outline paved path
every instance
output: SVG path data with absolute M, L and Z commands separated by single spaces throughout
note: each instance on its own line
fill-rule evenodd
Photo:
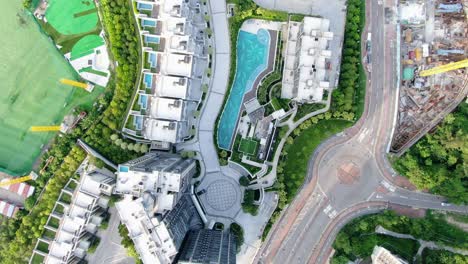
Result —
M 441 245 L 439 245 L 432 241 L 426 241 L 421 239 L 417 239 L 411 235 L 394 232 L 386 229 L 380 226 L 379 225 L 376 229 L 376 233 L 390 236 L 398 238 L 407 239 L 417 240 L 420 244 L 420 248 L 418 250 L 417 255 L 421 255 L 423 250 L 427 247 L 427 248 L 440 250 L 444 250 L 452 252 L 457 254 L 468 255 L 468 250 L 464 250 L 447 246 Z
M 101 238 L 101 240 L 94 254 L 88 254 L 87 259 L 88 263 L 99 264 L 131 264 L 135 263 L 135 259 L 127 255 L 126 250 L 121 244 L 121 238 L 118 232 L 118 227 L 120 223 L 120 218 L 114 206 L 109 209 L 110 217 L 108 227 L 106 230 L 99 230 L 97 235 Z

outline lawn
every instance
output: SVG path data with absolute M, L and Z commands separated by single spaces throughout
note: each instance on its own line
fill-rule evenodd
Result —
M 94 29 L 98 23 L 98 15 L 94 1 L 90 0 L 50 0 L 49 3 L 46 14 L 46 19 L 60 34 L 67 35 L 79 34 L 87 32 Z
M 76 44 L 72 47 L 71 54 L 71 60 L 73 60 L 93 53 L 95 48 L 96 48 L 105 44 L 103 38 L 98 35 L 93 34 L 82 37 L 78 42 L 74 43 Z
M 287 197 L 288 201 L 291 201 L 299 188 L 303 183 L 306 175 L 308 161 L 318 145 L 326 139 L 333 135 L 342 131 L 353 124 L 352 122 L 343 120 L 332 119 L 330 120 L 320 120 L 317 124 L 313 124 L 308 128 L 304 129 L 298 136 L 291 141 L 286 143 L 283 149 L 282 156 L 279 166 L 279 181 L 285 184 L 285 188 L 287 193 Z
M 0 133 L 0 168 L 14 175 L 22 175 L 30 172 L 34 162 L 39 155 L 42 148 L 56 133 L 29 133 L 30 126 L 49 125 L 58 125 L 69 111 L 79 105 L 91 106 L 99 94 L 103 89 L 99 88 L 90 93 L 80 89 L 64 85 L 59 82 L 60 78 L 77 79 L 77 75 L 45 34 L 40 32 L 36 23 L 34 23 L 32 15 L 27 16 L 27 23 L 18 30 L 16 13 L 21 3 L 9 2 L 4 7 L 4 16 L 0 18 L 2 25 L 0 32 L 9 38 L 4 38 L 0 50 L 0 56 L 7 67 L 0 69 L 0 78 L 2 82 L 1 92 L 2 96 L 0 106 L 0 122 L 2 126 Z
M 317 103 L 313 103 L 311 104 L 302 104 L 298 106 L 298 108 L 296 116 L 294 118 L 294 122 L 298 121 L 300 119 L 306 115 L 317 110 L 327 107 L 326 106 L 325 104 Z
M 253 156 L 256 154 L 257 147 L 258 143 L 255 141 L 251 139 L 246 139 L 242 138 L 240 143 L 239 150 L 241 152 L 248 155 Z

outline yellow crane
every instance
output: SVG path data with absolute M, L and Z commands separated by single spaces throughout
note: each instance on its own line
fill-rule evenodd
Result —
M 56 131 L 60 131 L 61 126 L 31 126 L 30 131 L 35 132 L 41 132 Z
M 60 81 L 63 84 L 68 85 L 80 88 L 87 90 L 91 89 L 91 85 L 89 84 L 76 81 L 62 78 Z
M 439 66 L 429 69 L 421 71 L 419 74 L 419 76 L 424 77 L 442 73 L 458 69 L 468 67 L 468 59 L 465 59 L 465 60 L 454 62 Z
M 11 179 L 4 181 L 0 182 L 0 187 L 8 186 L 11 185 L 23 182 L 30 180 L 34 180 L 36 179 L 38 175 L 36 173 L 32 172 L 31 171 L 30 175 L 25 176 Z

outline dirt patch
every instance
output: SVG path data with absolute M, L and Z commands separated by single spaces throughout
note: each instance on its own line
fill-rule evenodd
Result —
M 416 209 L 411 207 L 398 205 L 390 205 L 390 209 L 396 212 L 397 214 L 413 218 L 424 218 L 426 214 L 426 210 L 424 209 Z

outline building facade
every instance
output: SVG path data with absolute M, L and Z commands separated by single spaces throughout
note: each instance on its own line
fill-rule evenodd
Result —
M 329 77 L 330 73 L 330 59 L 332 54 L 329 48 L 329 43 L 333 37 L 333 33 L 328 31 L 330 22 L 328 19 L 313 17 L 304 17 L 303 22 L 298 22 L 290 21 L 288 25 L 288 35 L 286 44 L 285 59 L 283 74 L 281 97 L 291 99 L 301 103 L 308 103 L 321 102 L 323 99 L 324 92 L 330 89 Z
M 117 179 L 114 194 L 124 195 L 124 199 L 115 204 L 122 223 L 127 227 L 129 234 L 142 261 L 146 264 L 160 263 L 164 264 L 177 263 L 179 255 L 196 260 L 223 260 L 209 263 L 235 263 L 235 243 L 232 235 L 218 231 L 204 229 L 204 223 L 200 215 L 200 207 L 195 206 L 194 196 L 188 190 L 190 180 L 196 172 L 196 162 L 192 159 L 184 159 L 177 155 L 161 152 L 150 152 L 142 157 L 132 160 L 118 166 Z M 199 230 L 205 230 L 193 239 L 189 234 Z M 195 238 L 197 244 L 196 248 L 189 247 Z M 214 247 L 211 251 L 204 253 L 205 247 Z
M 99 226 L 106 217 L 108 208 L 109 196 L 112 192 L 115 181 L 113 173 L 105 169 L 99 169 L 89 166 L 82 174 L 79 180 L 71 179 L 62 190 L 44 227 L 45 231 L 42 237 L 38 239 L 30 263 L 62 264 L 75 263 L 80 263 L 85 257 L 89 248 L 93 242 Z
M 409 263 L 405 261 L 392 254 L 391 252 L 384 248 L 379 246 L 375 246 L 373 252 L 371 256 L 372 262 L 374 264 L 407 264 Z
M 142 39 L 144 60 L 142 81 L 134 106 L 130 112 L 130 117 L 124 132 L 130 135 L 147 140 L 171 143 L 179 143 L 192 135 L 190 129 L 194 120 L 194 114 L 201 99 L 201 87 L 203 75 L 207 66 L 206 41 L 206 36 L 204 32 L 206 26 L 198 4 L 194 1 L 176 0 L 164 0 L 142 1 L 134 1 Z
M 154 202 L 154 212 L 162 214 L 173 209 L 183 193 L 187 189 L 190 180 L 196 171 L 196 162 L 192 159 L 184 159 L 177 155 L 161 152 L 152 152 L 143 156 L 125 163 L 118 166 L 117 179 L 115 193 L 121 195 L 130 195 L 136 198 L 142 197 L 146 200 Z
M 202 264 L 206 263 L 215 264 L 215 263 L 222 264 L 236 264 L 236 241 L 234 236 L 232 233 L 215 230 L 202 229 L 200 230 L 192 230 L 188 233 L 184 244 L 178 257 L 178 263 L 189 264 Z

